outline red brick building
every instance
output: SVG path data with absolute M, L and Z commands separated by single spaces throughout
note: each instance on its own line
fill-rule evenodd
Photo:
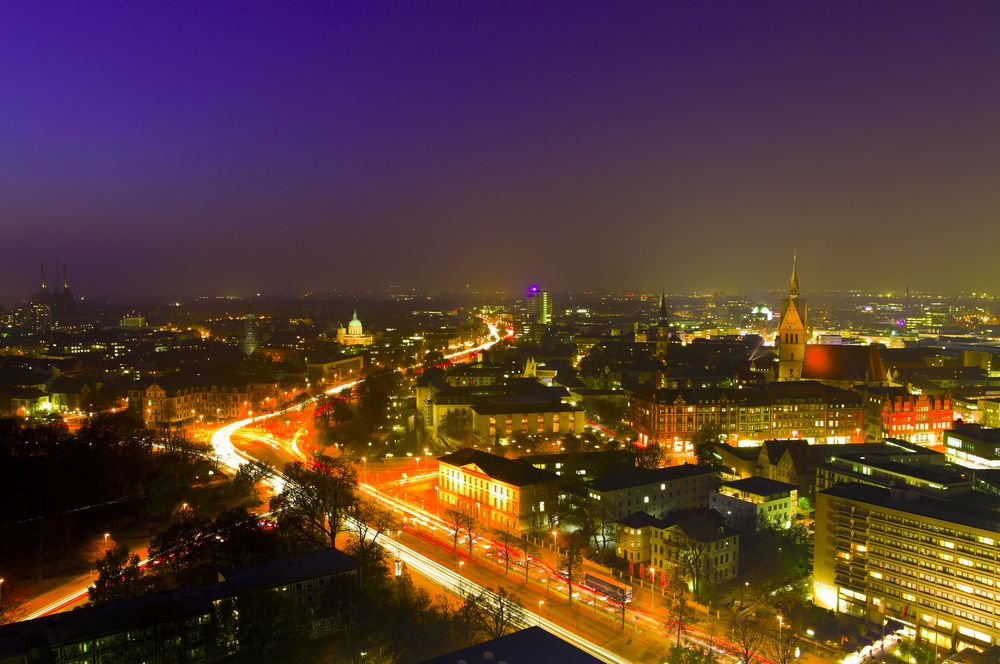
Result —
M 861 390 L 865 405 L 865 435 L 868 440 L 877 441 L 887 438 L 895 438 L 926 445 L 943 443 L 944 432 L 952 428 L 954 412 L 950 397 L 945 395 L 912 394 L 902 387 L 869 387 Z

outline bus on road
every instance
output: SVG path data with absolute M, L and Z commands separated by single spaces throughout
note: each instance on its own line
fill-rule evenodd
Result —
M 610 577 L 592 572 L 586 572 L 584 579 L 584 585 L 595 591 L 605 595 L 612 600 L 626 603 L 631 602 L 633 594 L 633 589 L 629 586 L 622 583 Z

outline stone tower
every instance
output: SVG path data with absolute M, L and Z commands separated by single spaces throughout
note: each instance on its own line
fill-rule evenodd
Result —
M 801 379 L 808 334 L 808 317 L 806 301 L 799 297 L 799 287 L 797 275 L 797 260 L 793 254 L 793 267 L 789 295 L 782 303 L 781 317 L 778 329 L 779 364 L 778 373 L 778 380 L 783 381 Z

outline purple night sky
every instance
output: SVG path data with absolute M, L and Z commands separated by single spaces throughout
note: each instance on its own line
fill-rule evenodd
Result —
M 34 290 L 39 260 L 68 261 L 75 290 L 96 294 L 227 293 L 380 288 L 390 283 L 421 288 L 522 288 L 536 280 L 556 289 L 743 290 L 784 287 L 797 248 L 803 290 L 840 287 L 1000 289 L 996 258 L 1000 230 L 1000 2 L 416 2 L 180 2 L 7 2 L 0 15 L 0 299 Z

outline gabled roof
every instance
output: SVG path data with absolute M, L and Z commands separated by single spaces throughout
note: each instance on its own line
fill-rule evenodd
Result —
M 84 378 L 77 376 L 62 376 L 49 381 L 47 389 L 50 394 L 79 394 L 87 384 Z
M 857 382 L 884 382 L 888 380 L 888 374 L 880 354 L 880 345 L 866 345 L 810 344 L 806 348 L 805 358 L 802 373 L 803 379 L 830 380 Z
M 712 542 L 738 534 L 738 531 L 725 525 L 723 516 L 714 510 L 708 509 L 690 509 L 669 514 L 661 521 L 660 528 L 674 528 L 682 532 L 691 539 L 700 542 L 707 543 Z
M 35 400 L 47 397 L 48 395 L 43 391 L 35 387 L 13 387 L 8 390 L 8 394 L 11 399 L 26 399 Z
M 643 511 L 638 511 L 617 520 L 616 523 L 626 527 L 635 528 L 642 528 L 651 526 L 660 527 L 663 521 Z
M 525 486 L 549 482 L 558 481 L 558 476 L 545 470 L 536 468 L 532 465 L 521 460 L 510 459 L 468 447 L 438 458 L 439 463 L 460 467 L 474 465 L 489 477 L 514 486 Z
M 769 464 L 773 466 L 778 464 L 783 456 L 786 450 L 797 448 L 804 448 L 808 446 L 808 441 L 801 439 L 776 439 L 774 440 L 767 440 L 763 442 L 762 451 L 766 453 Z
M 756 461 L 759 457 L 760 448 L 758 446 L 742 447 L 733 446 L 727 443 L 716 443 L 715 448 L 723 452 L 730 454 L 739 459 L 751 462 Z

